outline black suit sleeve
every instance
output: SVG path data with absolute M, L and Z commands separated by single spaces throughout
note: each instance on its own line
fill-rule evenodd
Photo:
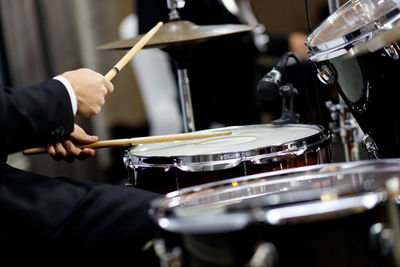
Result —
M 52 142 L 58 141 L 67 136 L 73 131 L 74 120 L 71 102 L 67 91 L 61 82 L 54 80 L 49 80 L 35 86 L 24 88 L 10 88 L 0 84 L 0 147 L 2 156 L 28 148 Z

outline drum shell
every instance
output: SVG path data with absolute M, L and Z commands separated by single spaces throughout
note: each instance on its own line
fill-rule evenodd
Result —
M 400 157 L 400 113 L 398 110 L 398 100 L 400 96 L 400 92 L 398 85 L 397 76 L 400 70 L 400 61 L 388 56 L 383 49 L 370 53 L 364 54 L 350 58 L 346 55 L 328 60 L 322 63 L 328 65 L 336 75 L 336 88 L 361 128 L 365 134 L 367 134 L 372 138 L 376 145 L 378 150 L 376 156 L 382 158 Z
M 369 138 L 365 138 L 368 151 L 375 158 L 394 158 L 400 156 L 399 141 L 400 116 L 397 110 L 397 100 L 399 96 L 397 78 L 400 68 L 399 56 L 400 52 L 396 30 L 400 24 L 400 6 L 398 1 L 362 0 L 364 1 L 348 1 L 339 8 L 327 18 L 310 34 L 305 43 L 308 48 L 310 60 L 314 62 L 319 72 L 320 77 L 324 82 L 335 84 L 339 93 L 362 130 Z
M 345 267 L 356 266 L 364 267 L 371 266 L 395 266 L 391 255 L 383 255 L 375 245 L 370 233 L 372 226 L 377 223 L 383 223 L 386 219 L 386 205 L 380 205 L 371 210 L 334 219 L 323 219 L 311 222 L 280 225 L 271 225 L 263 223 L 255 223 L 241 230 L 214 234 L 180 234 L 168 232 L 161 230 L 161 238 L 167 240 L 167 246 L 182 248 L 182 267 L 218 267 L 222 266 L 241 267 L 247 266 L 259 245 L 264 244 L 272 245 L 276 251 L 274 255 L 273 264 L 268 266 L 280 267 L 299 266 L 319 267 L 323 266 L 332 267 L 341 266 Z
M 194 172 L 183 171 L 178 168 L 174 167 L 168 169 L 160 168 L 138 168 L 136 169 L 128 168 L 128 170 L 132 186 L 143 189 L 164 194 L 173 191 L 188 187 L 240 176 L 260 173 L 304 166 L 326 163 L 330 161 L 330 146 L 326 146 L 316 151 L 308 151 L 301 155 L 295 157 L 291 155 L 270 157 L 258 163 L 243 161 L 237 166 L 230 168 L 221 170 Z
M 167 242 L 170 247 L 181 247 L 186 266 L 247 266 L 260 244 L 268 244 L 276 250 L 275 264 L 267 266 L 398 266 L 399 261 L 396 257 L 400 252 L 396 245 L 400 243 L 398 219 L 400 215 L 400 211 L 397 199 L 400 193 L 399 175 L 400 171 L 400 161 L 395 159 L 316 165 L 254 175 L 221 181 L 173 192 L 152 203 L 151 214 L 161 228 L 162 238 L 171 239 Z M 391 233 L 384 240 L 384 233 Z M 379 232 L 377 224 L 383 226 Z

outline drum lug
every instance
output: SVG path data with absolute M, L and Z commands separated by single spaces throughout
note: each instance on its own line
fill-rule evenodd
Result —
M 138 171 L 134 168 L 128 168 L 128 180 L 126 184 L 125 185 L 125 186 L 134 187 L 132 186 L 137 186 L 137 179 Z
M 136 181 L 137 172 L 134 167 L 130 159 L 124 158 L 124 161 L 127 167 L 127 175 L 128 173 L 127 182 L 126 181 L 125 186 L 131 187 L 134 186 L 134 185 Z
M 378 158 L 377 153 L 378 153 L 378 149 L 375 143 L 371 137 L 367 134 L 365 134 L 362 139 L 361 142 L 362 148 L 368 152 L 371 155 L 376 158 Z
M 399 60 L 400 56 L 399 49 L 399 45 L 398 47 L 397 43 L 393 43 L 384 47 L 384 50 L 387 55 L 394 60 Z
M 173 248 L 171 251 L 167 251 L 167 249 L 165 243 L 163 239 L 158 239 L 154 241 L 154 250 L 157 256 L 159 257 L 160 261 L 160 267 L 178 267 L 182 266 L 182 252 L 180 248 L 178 247 Z
M 129 157 L 129 149 L 126 149 L 125 152 L 123 159 L 123 161 L 125 165 L 127 168 L 127 181 L 124 185 L 130 187 L 134 186 L 135 176 L 136 178 L 136 172 L 133 164 L 130 158 Z
M 257 246 L 256 250 L 246 267 L 270 267 L 277 266 L 278 262 L 278 255 L 276 247 L 271 243 L 267 242 L 263 242 Z
M 398 207 L 398 198 L 400 194 L 400 177 L 394 177 L 386 181 L 386 188 L 388 195 L 387 210 L 389 221 L 390 231 L 383 237 L 389 241 L 386 249 L 390 250 L 393 260 L 395 266 L 400 266 L 400 247 L 399 243 L 400 239 L 400 217 Z
M 332 83 L 333 85 L 336 80 L 336 76 L 335 73 L 332 68 L 328 65 L 327 64 L 323 64 L 319 66 L 316 66 L 317 68 L 318 73 L 317 76 L 322 83 L 325 84 L 331 85 Z
M 389 256 L 392 251 L 393 241 L 392 229 L 387 228 L 386 229 L 382 223 L 376 223 L 370 227 L 370 240 L 371 248 L 375 251 L 380 253 L 381 254 L 379 255 L 384 257 Z
M 179 168 L 180 169 L 182 165 L 182 160 L 180 159 L 175 159 L 175 158 L 171 161 L 173 162 L 173 166 L 176 168 Z M 165 171 L 167 171 L 170 169 L 168 168 L 169 169 Z

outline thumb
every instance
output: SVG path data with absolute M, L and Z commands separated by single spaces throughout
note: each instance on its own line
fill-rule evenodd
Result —
M 98 137 L 96 136 L 86 134 L 86 133 L 82 128 L 75 124 L 74 126 L 74 130 L 70 135 L 70 139 L 73 141 L 80 143 L 87 144 L 92 143 L 98 141 Z

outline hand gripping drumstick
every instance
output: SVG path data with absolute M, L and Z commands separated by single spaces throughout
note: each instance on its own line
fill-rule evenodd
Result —
M 105 78 L 109 81 L 111 81 L 125 66 L 150 40 L 157 32 L 163 25 L 163 22 L 160 22 L 155 26 L 140 39 L 117 63 L 105 76 Z M 33 149 L 28 149 L 24 151 L 24 154 L 28 155 L 29 154 L 37 154 L 46 152 L 46 148 L 31 148 Z M 89 145 L 94 145 L 98 143 L 99 143 L 100 147 L 104 142 L 112 142 L 110 141 L 104 141 L 102 142 L 96 142 Z
M 118 139 L 102 141 L 98 141 L 90 144 L 76 146 L 79 148 L 92 148 L 115 147 L 119 147 L 133 145 L 145 144 L 161 142 L 166 142 L 188 140 L 213 137 L 229 135 L 233 132 L 227 131 L 220 132 L 193 132 L 178 134 L 165 135 L 142 137 L 126 139 Z M 37 154 L 46 153 L 47 151 L 45 147 L 38 147 L 25 150 L 22 152 L 26 155 L 30 155 Z
M 106 79 L 110 81 L 116 76 L 135 55 L 144 47 L 157 32 L 163 25 L 163 22 L 160 22 L 155 26 L 140 39 L 120 60 L 105 76 Z

